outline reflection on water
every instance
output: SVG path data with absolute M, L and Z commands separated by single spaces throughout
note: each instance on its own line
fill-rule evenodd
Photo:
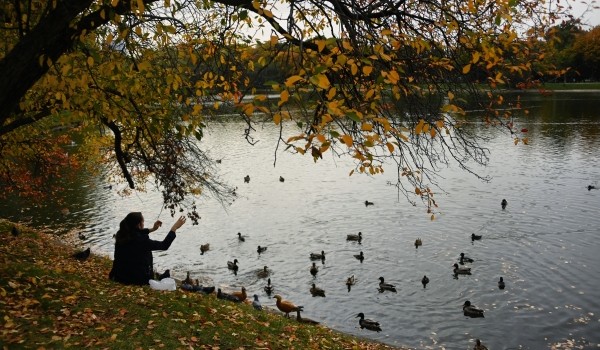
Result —
M 220 163 L 223 178 L 238 187 L 239 199 L 226 209 L 210 199 L 202 199 L 199 226 L 185 225 L 169 250 L 155 254 L 156 270 L 170 269 L 175 276 L 183 279 L 187 271 L 205 283 L 215 283 L 225 290 L 237 290 L 244 285 L 250 295 L 257 293 L 266 306 L 276 305 L 263 291 L 267 281 L 256 273 L 268 265 L 274 292 L 305 307 L 305 316 L 339 330 L 393 344 L 435 349 L 471 349 L 475 338 L 479 338 L 492 349 L 539 349 L 575 343 L 583 348 L 597 348 L 600 338 L 597 331 L 600 294 L 599 217 L 600 190 L 587 191 L 587 184 L 600 185 L 597 151 L 600 145 L 600 114 L 594 109 L 600 98 L 599 93 L 549 95 L 527 95 L 523 103 L 531 107 L 530 119 L 518 121 L 530 131 L 530 146 L 513 146 L 508 136 L 474 123 L 476 131 L 490 137 L 491 165 L 479 171 L 493 180 L 485 184 L 456 169 L 444 169 L 440 182 L 446 193 L 436 194 L 441 213 L 431 222 L 422 207 L 412 207 L 386 183 L 395 179 L 391 166 L 381 177 L 348 176 L 351 166 L 348 161 L 330 156 L 315 165 L 310 157 L 277 154 L 277 167 L 272 166 L 277 130 L 267 127 L 257 130 L 258 144 L 249 147 L 241 136 L 243 125 L 232 123 L 209 129 L 204 146 Z M 112 255 L 113 239 L 119 222 L 129 211 L 143 211 L 148 224 L 159 218 L 166 228 L 151 235 L 160 240 L 174 219 L 161 209 L 159 193 L 137 193 L 124 199 L 100 180 L 81 177 L 64 195 L 70 213 L 64 216 L 54 204 L 38 209 L 12 205 L 2 208 L 3 217 L 28 219 L 35 225 L 85 233 L 85 244 L 100 254 Z M 453 276 L 452 267 L 461 252 L 474 259 L 471 275 Z M 383 332 L 377 333 L 359 329 L 356 313 L 380 321 Z M 485 310 L 485 318 L 467 318 L 461 313 L 465 299 Z M 325 261 L 316 261 L 320 271 L 312 277 L 310 252 L 326 252 Z M 379 276 L 396 286 L 398 293 L 378 292 Z M 309 291 L 313 283 L 325 290 L 327 297 L 312 297 Z M 239 260 L 237 276 L 228 269 L 226 261 Z M 363 233 L 362 242 L 345 240 L 348 234 Z M 353 274 L 356 282 L 349 291 L 345 281 Z M 497 286 L 498 277 L 503 277 L 507 287 L 501 291 Z M 483 235 L 481 241 L 470 241 L 471 232 Z M 200 245 L 210 242 L 210 250 L 201 255 Z M 431 279 L 425 289 L 420 282 L 424 274 Z M 423 245 L 415 249 L 415 238 L 422 238 Z M 509 202 L 503 211 L 499 202 L 504 198 Z M 246 236 L 245 242 L 238 241 L 237 232 Z M 363 262 L 353 256 L 364 251 Z M 258 255 L 257 246 L 269 247 Z M 365 200 L 375 203 L 365 207 Z

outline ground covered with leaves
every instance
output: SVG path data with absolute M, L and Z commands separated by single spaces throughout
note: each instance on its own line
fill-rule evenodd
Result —
M 106 279 L 112 263 L 108 258 L 91 255 L 86 261 L 79 261 L 71 257 L 77 248 L 50 234 L 36 231 L 17 225 L 20 231 L 17 236 L 12 234 L 13 223 L 0 220 L 0 343 L 3 349 L 105 348 L 110 349 L 377 349 L 393 349 L 388 346 L 359 339 L 319 326 L 303 324 L 276 313 L 256 311 L 249 304 L 236 304 L 217 299 L 215 295 L 204 295 L 180 290 L 167 292 L 153 290 L 148 287 L 124 286 Z

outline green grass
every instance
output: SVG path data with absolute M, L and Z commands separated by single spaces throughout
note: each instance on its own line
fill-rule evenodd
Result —
M 34 231 L 20 225 L 22 232 L 18 237 L 11 236 L 12 223 L 0 219 L 0 343 L 4 349 L 75 348 L 83 347 L 117 349 L 364 349 L 392 349 L 392 347 L 343 334 L 321 326 L 307 325 L 285 317 L 279 312 L 255 311 L 250 304 L 235 304 L 218 299 L 213 295 L 205 295 L 178 290 L 169 292 L 152 290 L 148 287 L 124 286 L 106 279 L 112 263 L 108 258 L 93 255 L 85 262 L 76 261 L 69 256 L 77 249 L 65 244 L 53 235 Z
M 595 82 L 593 83 L 545 83 L 541 86 L 545 89 L 550 90 L 600 90 L 600 82 Z

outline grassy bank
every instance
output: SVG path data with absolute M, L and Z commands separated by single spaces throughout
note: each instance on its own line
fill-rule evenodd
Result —
M 541 86 L 545 89 L 550 90 L 558 90 L 556 91 L 563 90 L 600 90 L 600 82 L 596 82 L 592 83 L 545 83 Z
M 106 279 L 112 262 L 107 258 L 93 255 L 86 261 L 80 262 L 70 257 L 77 249 L 65 244 L 54 236 L 19 226 L 21 233 L 16 237 L 11 234 L 12 223 L 0 220 L 0 344 L 3 349 L 92 348 L 128 349 L 393 349 L 392 347 L 343 334 L 318 325 L 309 325 L 285 318 L 280 312 L 255 311 L 249 304 L 236 304 L 218 299 L 214 296 L 185 292 L 181 290 L 166 292 L 153 290 L 148 287 L 123 286 Z

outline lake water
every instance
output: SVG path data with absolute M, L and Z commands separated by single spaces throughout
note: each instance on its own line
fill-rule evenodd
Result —
M 403 345 L 423 349 L 472 349 L 475 337 L 492 349 L 538 349 L 561 348 L 592 349 L 600 348 L 600 190 L 587 190 L 588 185 L 600 186 L 599 152 L 600 148 L 600 92 L 570 92 L 545 96 L 535 93 L 526 94 L 523 103 L 531 109 L 530 118 L 519 122 L 529 130 L 530 144 L 514 146 L 509 136 L 480 124 L 472 124 L 475 131 L 489 137 L 490 166 L 476 170 L 492 179 L 487 184 L 454 167 L 442 169 L 439 181 L 444 192 L 435 193 L 440 209 L 433 222 L 422 205 L 412 206 L 387 183 L 396 179 L 393 166 L 379 176 L 349 175 L 352 163 L 329 155 L 315 165 L 311 157 L 278 153 L 277 166 L 273 166 L 277 129 L 268 127 L 256 131 L 257 145 L 249 146 L 242 137 L 243 125 L 235 122 L 211 127 L 203 143 L 214 159 L 223 159 L 219 167 L 223 178 L 238 188 L 239 199 L 226 208 L 210 198 L 201 200 L 199 226 L 185 225 L 168 251 L 155 253 L 156 270 L 170 269 L 176 277 L 183 278 L 188 270 L 194 278 L 230 291 L 245 286 L 250 295 L 257 293 L 264 305 L 276 306 L 263 290 L 266 281 L 255 275 L 266 264 L 272 271 L 271 279 L 276 293 L 305 307 L 304 315 L 335 329 L 395 345 Z M 82 244 L 99 254 L 113 256 L 113 236 L 126 212 L 143 211 L 148 226 L 159 217 L 165 225 L 151 237 L 162 240 L 174 220 L 161 207 L 159 193 L 138 193 L 120 198 L 115 187 L 107 189 L 103 180 L 83 176 L 65 192 L 69 214 L 64 216 L 52 202 L 42 208 L 3 205 L 1 216 L 64 232 L 82 232 L 88 237 Z M 453 278 L 452 267 L 461 252 L 473 258 L 472 275 Z M 382 323 L 382 333 L 359 329 L 356 314 L 360 312 Z M 309 254 L 324 250 L 327 257 L 316 277 L 311 276 Z M 465 299 L 485 310 L 485 318 L 467 318 L 461 313 Z M 378 292 L 379 276 L 397 286 L 397 293 Z M 308 290 L 313 283 L 326 290 L 326 298 L 312 297 Z M 239 260 L 239 272 L 236 276 L 227 269 L 227 260 Z M 364 233 L 361 244 L 346 241 L 346 234 Z M 357 284 L 348 292 L 344 280 L 354 274 Z M 209 242 L 211 250 L 202 256 L 198 246 Z M 431 279 L 426 289 L 419 283 L 424 274 Z M 499 291 L 496 281 L 502 276 L 507 288 Z M 482 240 L 471 242 L 470 233 L 482 234 Z M 362 263 L 353 257 L 362 250 L 366 258 Z M 258 245 L 269 247 L 261 256 L 256 251 Z M 244 243 L 237 240 L 238 231 L 248 237 Z M 414 241 L 420 237 L 424 244 L 415 250 Z M 509 203 L 504 211 L 499 204 L 504 197 Z M 364 200 L 375 202 L 373 206 L 365 207 Z M 247 184 L 242 179 L 247 174 L 252 179 Z

